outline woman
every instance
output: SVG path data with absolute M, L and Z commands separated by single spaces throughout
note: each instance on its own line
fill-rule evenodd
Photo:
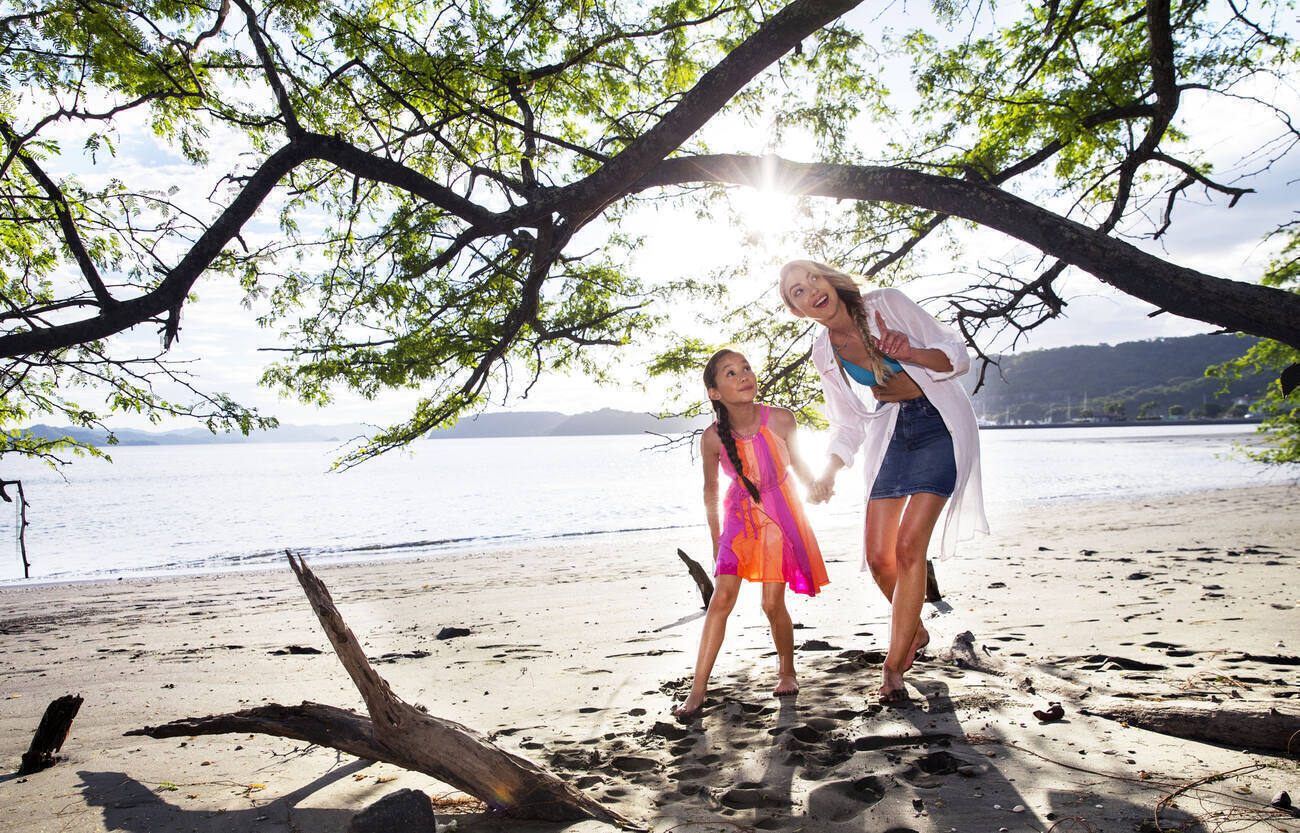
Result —
M 917 653 L 929 643 L 929 635 L 920 621 L 926 578 L 926 554 L 933 529 L 948 506 L 940 550 L 945 556 L 976 530 L 988 533 L 981 490 L 977 422 L 969 398 L 956 378 L 969 370 L 970 360 L 963 341 L 895 288 L 878 289 L 862 295 L 852 277 L 816 261 L 800 260 L 788 263 L 781 269 L 780 290 L 787 307 L 797 316 L 808 318 L 823 326 L 813 346 L 812 357 L 821 378 L 832 429 L 827 467 L 809 492 L 815 503 L 829 499 L 838 469 L 849 466 L 861 448 L 869 491 L 864 540 L 865 562 L 879 588 L 892 605 L 890 642 L 878 699 L 891 703 L 906 698 L 903 675 L 911 666 Z M 856 392 L 868 386 L 873 396 L 866 402 Z

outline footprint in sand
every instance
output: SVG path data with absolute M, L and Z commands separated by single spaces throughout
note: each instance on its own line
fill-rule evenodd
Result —
M 851 781 L 838 781 L 825 784 L 810 792 L 807 799 L 808 815 L 815 819 L 836 822 L 847 821 L 862 813 L 874 804 L 883 799 L 887 788 L 883 780 L 875 776 L 867 776 Z
M 723 793 L 719 798 L 722 804 L 733 809 L 759 809 L 788 807 L 791 803 L 790 799 L 770 792 L 764 789 L 761 783 L 746 782 Z
M 919 756 L 898 776 L 912 785 L 921 788 L 932 788 L 940 786 L 943 782 L 943 777 L 957 773 L 960 766 L 966 766 L 966 762 L 946 751 L 941 750 Z

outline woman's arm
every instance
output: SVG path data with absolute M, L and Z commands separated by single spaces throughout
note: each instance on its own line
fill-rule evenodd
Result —
M 718 474 L 721 443 L 715 427 L 711 425 L 705 430 L 701 440 L 701 456 L 703 468 L 703 497 L 705 512 L 711 538 L 711 556 L 716 559 L 720 530 L 720 522 L 718 504 Z
M 938 381 L 961 375 L 969 370 L 970 360 L 966 344 L 955 331 L 941 323 L 899 290 L 887 287 L 872 294 L 875 322 L 881 333 L 878 343 L 884 353 L 906 363 L 918 365 L 928 371 L 931 378 Z

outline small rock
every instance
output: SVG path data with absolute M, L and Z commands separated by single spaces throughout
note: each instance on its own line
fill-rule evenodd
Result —
M 979 768 L 972 765 L 962 765 L 957 768 L 957 773 L 965 777 L 976 777 L 979 773 Z
M 1270 806 L 1283 810 L 1288 810 L 1292 809 L 1292 801 L 1287 791 L 1284 790 L 1277 793 L 1270 802 Z
M 436 820 L 429 797 L 422 791 L 404 788 L 383 797 L 355 815 L 347 828 L 348 833 L 393 833 L 398 830 L 404 833 L 434 833 L 436 829 Z
M 471 631 L 467 628 L 447 626 L 441 629 L 435 637 L 439 640 L 443 640 L 470 635 Z
M 1012 809 L 1012 813 L 1021 813 L 1025 812 L 1026 808 L 1022 805 L 1017 804 Z
M 800 651 L 824 651 L 841 650 L 837 647 L 831 646 L 827 641 L 814 639 L 805 641 L 802 645 L 798 646 Z

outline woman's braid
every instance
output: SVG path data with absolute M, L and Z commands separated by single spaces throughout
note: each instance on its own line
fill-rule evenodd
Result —
M 884 356 L 876 345 L 868 327 L 866 311 L 859 293 L 836 288 L 837 293 L 847 308 L 861 336 L 869 358 L 869 368 L 879 383 L 884 382 L 894 371 L 884 362 Z

